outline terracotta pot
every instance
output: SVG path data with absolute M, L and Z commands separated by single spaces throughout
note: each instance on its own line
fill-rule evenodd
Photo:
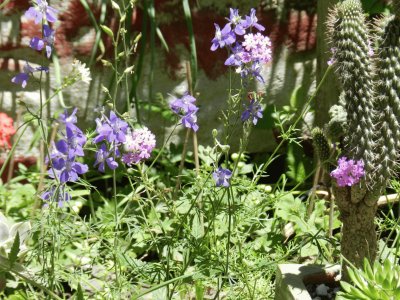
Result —
M 13 162 L 12 167 L 13 172 L 11 178 L 15 176 L 16 174 L 16 170 L 18 170 L 18 164 L 22 164 L 29 168 L 31 166 L 37 163 L 37 158 L 33 156 L 26 157 L 22 156 L 18 156 L 16 157 L 15 157 Z M 4 183 L 8 181 L 8 177 L 10 165 L 8 164 L 2 174 L 1 178 L 3 182 Z M 0 158 L 0 169 L 2 168 L 5 162 L 5 158 Z
M 292 264 L 280 264 L 277 269 L 276 278 L 275 300 L 312 300 L 310 295 L 305 286 L 312 283 L 319 284 L 324 283 L 328 285 L 335 284 L 337 276 L 340 272 L 340 265 L 332 265 L 328 266 L 318 265 Z

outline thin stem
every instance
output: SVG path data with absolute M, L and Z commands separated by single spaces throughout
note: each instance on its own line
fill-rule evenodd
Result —
M 172 198 L 176 199 L 180 187 L 181 179 L 180 181 L 180 176 L 184 167 L 185 160 L 186 158 L 187 146 L 190 134 L 190 128 L 188 128 L 186 132 L 185 140 L 183 146 L 182 154 L 181 157 L 181 161 L 179 167 L 177 178 L 176 187 L 175 185 L 174 197 Z

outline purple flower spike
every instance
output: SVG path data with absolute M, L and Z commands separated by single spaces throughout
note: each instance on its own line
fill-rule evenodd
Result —
M 217 187 L 221 187 L 221 186 L 225 187 L 229 187 L 230 185 L 230 178 L 232 177 L 232 173 L 230 170 L 219 167 L 212 175 Z
M 364 166 L 364 162 L 361 160 L 353 160 L 351 159 L 347 160 L 347 158 L 343 156 L 338 161 L 338 166 L 335 170 L 330 173 L 331 177 L 335 178 L 339 187 L 351 186 L 359 182 L 361 178 L 365 175 Z
M 260 104 L 253 99 L 252 99 L 244 112 L 243 112 L 241 116 L 241 120 L 244 122 L 251 118 L 254 125 L 256 125 L 259 119 L 263 117 L 262 113 L 262 109 Z
M 252 8 L 249 16 L 246 16 L 246 20 L 243 22 L 243 26 L 245 29 L 254 27 L 258 30 L 260 31 L 264 31 L 265 29 L 265 27 L 258 23 L 258 19 L 256 16 L 256 10 L 253 8 Z
M 54 38 L 55 40 L 54 33 L 55 31 L 51 29 L 47 24 L 43 25 L 43 33 L 44 37 L 45 38 L 41 39 L 37 37 L 32 38 L 30 42 L 30 47 L 38 51 L 41 51 L 44 47 L 45 45 L 46 49 L 46 54 L 48 58 L 50 58 L 54 44 Z
M 227 24 L 226 24 L 222 30 L 220 29 L 219 25 L 215 24 L 214 23 L 216 30 L 215 36 L 212 40 L 211 52 L 212 51 L 218 50 L 218 46 L 220 48 L 230 45 L 234 43 L 236 39 L 235 33 L 231 30 L 231 24 L 229 23 Z
M 37 6 L 33 7 L 31 7 L 26 11 L 25 16 L 29 19 L 34 19 L 35 23 L 38 24 L 42 22 L 43 18 L 44 14 L 45 15 L 48 22 L 52 23 L 56 21 L 57 20 L 57 16 L 56 16 L 58 12 L 57 10 L 49 6 L 46 0 L 37 0 Z
M 117 169 L 118 165 L 118 164 L 110 154 L 110 153 L 107 149 L 106 145 L 103 143 L 100 148 L 96 153 L 96 160 L 94 166 L 95 166 L 99 165 L 98 170 L 104 173 L 105 171 L 105 162 L 111 170 Z

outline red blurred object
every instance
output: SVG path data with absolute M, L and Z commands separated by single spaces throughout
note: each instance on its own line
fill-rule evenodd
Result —
M 13 134 L 15 134 L 16 131 L 13 125 L 13 119 L 6 114 L 0 112 L 0 150 L 1 148 L 5 148 L 7 149 L 11 148 L 11 143 L 10 139 Z

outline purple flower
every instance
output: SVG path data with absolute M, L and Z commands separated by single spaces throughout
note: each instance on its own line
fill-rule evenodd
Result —
M 66 110 L 65 109 L 64 113 L 59 115 L 59 120 L 67 126 L 69 124 L 76 124 L 77 122 L 76 111 L 77 113 L 77 108 L 74 108 L 73 113 L 72 111 L 71 115 L 68 115 L 68 111 Z
M 50 177 L 53 178 L 56 176 L 58 177 L 61 183 L 72 182 L 78 181 L 79 175 L 83 174 L 88 171 L 88 165 L 80 163 L 75 161 L 75 156 L 68 156 L 53 162 L 53 166 L 55 170 L 55 173 L 51 168 L 48 172 Z
M 188 113 L 182 117 L 181 121 L 183 126 L 184 126 L 187 128 L 192 128 L 196 133 L 199 128 L 199 127 L 197 124 L 197 116 L 196 114 L 198 110 L 198 107 L 196 110 Z
M 243 48 L 238 42 L 232 49 L 232 53 L 225 62 L 224 64 L 230 66 L 240 66 L 244 64 L 249 63 L 252 59 L 250 53 L 246 52 Z
M 30 74 L 37 71 L 43 71 L 48 72 L 48 68 L 46 67 L 38 67 L 34 68 L 30 66 L 28 62 L 27 61 L 24 67 L 23 72 L 18 74 L 11 79 L 11 83 L 12 82 L 16 84 L 21 84 L 22 88 L 25 88 L 27 84 L 28 79 Z
M 87 140 L 86 137 L 80 129 L 76 126 L 72 124 L 68 124 L 66 127 L 66 131 L 65 140 L 59 140 L 56 144 L 56 146 L 59 152 L 63 153 L 70 156 L 84 156 L 83 147 Z
M 46 49 L 46 53 L 48 58 L 50 58 L 54 44 L 54 33 L 55 31 L 51 29 L 47 24 L 43 25 L 43 31 L 44 37 L 45 38 L 41 39 L 37 37 L 33 37 L 30 42 L 30 47 L 38 51 L 41 51 L 44 47 L 45 45 Z
M 338 161 L 338 166 L 335 170 L 330 173 L 331 177 L 335 178 L 339 187 L 351 186 L 359 182 L 361 178 L 365 175 L 364 166 L 364 162 L 361 160 L 353 160 L 351 159 L 347 160 L 347 158 L 343 156 Z
M 43 17 L 45 14 L 47 22 L 55 22 L 57 19 L 57 10 L 49 6 L 46 0 L 37 0 L 37 6 L 31 7 L 26 11 L 25 16 L 29 19 L 34 19 L 35 23 L 38 24 L 42 22 L 43 21 Z
M 230 178 L 232 177 L 232 173 L 230 170 L 219 167 L 212 175 L 217 187 L 221 187 L 221 186 L 225 187 L 229 187 L 230 185 Z
M 128 165 L 136 164 L 143 160 L 148 159 L 151 155 L 151 153 L 155 146 L 156 142 L 154 134 L 147 128 L 143 127 L 144 128 L 132 130 L 134 132 L 129 132 L 126 136 L 126 141 L 124 145 L 124 149 L 125 153 L 122 156 L 122 161 Z
M 256 125 L 259 119 L 263 117 L 262 113 L 262 109 L 260 104 L 253 99 L 252 99 L 244 112 L 243 112 L 241 116 L 241 120 L 244 122 L 251 118 L 254 125 Z
M 235 33 L 231 30 L 231 25 L 230 23 L 226 24 L 222 30 L 220 29 L 219 25 L 218 25 L 214 23 L 216 30 L 215 36 L 212 40 L 211 52 L 212 51 L 214 51 L 218 49 L 218 47 L 222 48 L 226 46 L 226 45 L 230 45 L 234 43 L 236 39 Z
M 196 100 L 197 99 L 188 94 L 186 94 L 181 98 L 176 99 L 170 103 L 170 107 L 173 112 L 177 114 L 185 114 L 190 112 L 197 111 L 198 107 L 194 104 Z
M 197 111 L 200 109 L 194 104 L 196 100 L 197 99 L 188 94 L 185 94 L 182 98 L 178 99 L 176 99 L 170 103 L 170 107 L 173 112 L 177 114 L 181 117 L 181 123 L 187 128 L 192 128 L 195 132 L 200 128 L 197 124 Z
M 107 149 L 106 145 L 103 143 L 100 147 L 100 148 L 96 153 L 96 161 L 94 165 L 94 166 L 99 165 L 99 166 L 98 170 L 104 173 L 105 171 L 105 163 L 107 163 L 108 167 L 112 170 L 116 169 L 118 166 L 118 164 L 110 154 L 110 153 Z
M 253 8 L 252 8 L 249 16 L 246 16 L 246 20 L 242 24 L 245 29 L 254 27 L 260 31 L 264 31 L 265 29 L 265 27 L 258 23 L 257 24 L 258 20 L 256 16 L 256 10 Z
M 47 201 L 56 200 L 58 203 L 58 207 L 62 207 L 64 202 L 67 201 L 71 200 L 71 195 L 67 192 L 65 190 L 65 185 L 61 185 L 57 187 L 53 185 L 40 196 L 41 200 Z
M 93 139 L 93 142 L 96 143 L 106 140 L 110 143 L 124 143 L 126 139 L 126 135 L 128 128 L 128 124 L 124 121 L 117 117 L 115 113 L 111 110 L 109 119 L 103 115 L 103 123 L 101 119 L 96 119 L 97 126 L 96 130 L 99 135 Z
M 243 25 L 244 21 L 239 14 L 238 9 L 234 9 L 230 8 L 230 16 L 228 20 L 229 20 L 229 24 L 231 24 L 234 26 L 234 30 L 237 35 L 243 35 L 245 34 L 245 30 L 242 25 Z

